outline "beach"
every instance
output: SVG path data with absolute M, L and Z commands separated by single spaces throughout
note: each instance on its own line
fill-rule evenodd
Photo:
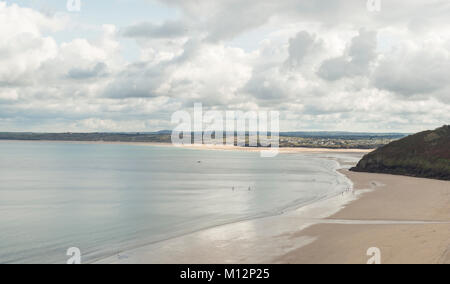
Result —
M 240 263 L 290 263 L 294 264 L 313 263 L 321 263 L 366 264 L 370 258 L 367 254 L 368 249 L 375 248 L 380 250 L 381 263 L 450 263 L 450 187 L 448 182 L 442 181 L 380 174 L 356 173 L 343 169 L 341 173 L 349 178 L 354 184 L 354 191 L 317 202 L 283 214 L 216 227 L 173 239 L 123 252 L 100 261 L 98 263 Z
M 366 263 L 369 258 L 366 253 L 369 248 L 374 247 L 381 249 L 381 263 L 388 264 L 410 263 L 421 264 L 450 263 L 450 187 L 448 181 L 442 181 L 390 175 L 345 172 L 355 184 L 355 190 L 373 188 L 370 192 L 365 193 L 360 199 L 329 218 L 329 220 L 349 220 L 348 224 L 319 224 L 293 235 L 297 237 L 312 237 L 317 238 L 315 242 L 284 255 L 275 261 L 281 263 L 352 263 L 359 264 Z

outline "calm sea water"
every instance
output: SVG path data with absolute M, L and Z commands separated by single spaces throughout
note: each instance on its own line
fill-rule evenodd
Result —
M 121 145 L 29 142 L 0 142 L 0 263 L 65 263 L 68 258 L 65 253 L 69 247 L 79 247 L 83 254 L 83 263 L 114 254 L 124 250 L 210 227 L 240 220 L 274 214 L 334 195 L 346 189 L 349 185 L 347 180 L 335 172 L 337 162 L 310 154 L 284 154 L 275 158 L 263 159 L 258 153 L 226 151 L 205 151 L 174 148 Z

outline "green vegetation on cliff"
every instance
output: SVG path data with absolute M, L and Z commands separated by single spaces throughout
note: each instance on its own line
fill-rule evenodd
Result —
M 416 134 L 391 143 L 377 150 L 366 155 L 352 171 L 362 172 L 383 173 L 438 179 L 445 180 L 450 180 L 450 125 L 446 125 L 433 131 L 427 131 Z

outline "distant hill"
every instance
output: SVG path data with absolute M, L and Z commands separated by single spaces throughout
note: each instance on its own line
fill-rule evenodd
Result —
M 384 146 L 366 155 L 352 171 L 361 172 L 384 173 L 446 180 L 450 180 L 450 125 L 446 125 L 433 131 L 427 131 L 412 135 Z

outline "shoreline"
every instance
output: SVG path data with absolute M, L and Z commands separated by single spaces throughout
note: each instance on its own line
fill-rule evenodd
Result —
M 194 144 L 190 145 L 176 145 L 169 143 L 147 142 L 132 142 L 86 141 L 75 141 L 53 140 L 0 140 L 0 143 L 14 142 L 25 143 L 57 143 L 70 144 L 93 145 L 118 145 L 141 146 L 164 147 L 171 147 L 183 149 L 201 150 L 224 151 L 235 151 L 258 152 L 271 149 L 272 148 L 256 147 L 244 147 L 240 146 L 218 145 L 205 144 L 199 145 Z M 351 149 L 341 148 L 337 149 L 331 148 L 318 148 L 296 147 L 280 147 L 278 149 L 280 154 L 289 153 L 370 153 L 376 149 Z

